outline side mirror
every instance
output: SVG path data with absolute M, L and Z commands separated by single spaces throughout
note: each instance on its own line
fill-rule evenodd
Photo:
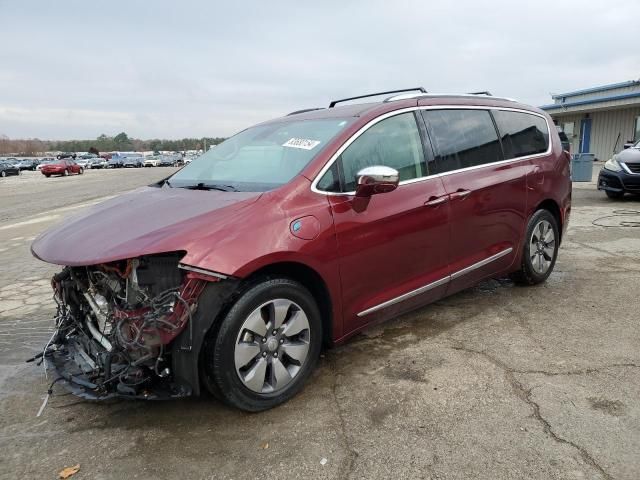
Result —
M 376 194 L 391 192 L 397 188 L 399 183 L 399 172 L 392 168 L 384 166 L 373 166 L 364 168 L 358 172 L 356 176 L 357 180 L 356 196 L 361 197 L 367 197 Z

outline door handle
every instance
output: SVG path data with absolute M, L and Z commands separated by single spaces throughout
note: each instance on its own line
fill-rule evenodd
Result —
M 445 196 L 437 197 L 430 197 L 430 200 L 426 201 L 423 205 L 430 207 L 434 207 L 444 203 L 448 201 L 449 200 L 446 194 Z
M 472 192 L 469 190 L 463 190 L 461 189 L 449 195 L 451 199 L 463 199 L 467 197 Z

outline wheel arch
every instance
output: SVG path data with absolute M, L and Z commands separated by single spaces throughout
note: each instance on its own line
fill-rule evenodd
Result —
M 272 263 L 261 267 L 244 278 L 246 282 L 251 283 L 256 280 L 267 277 L 285 277 L 298 282 L 308 289 L 316 301 L 321 314 L 323 340 L 323 344 L 330 345 L 333 339 L 333 304 L 331 294 L 326 282 L 320 274 L 314 269 L 306 264 L 294 261 L 283 261 Z
M 558 204 L 554 199 L 549 198 L 540 202 L 536 207 L 531 213 L 533 215 L 537 210 L 543 209 L 549 211 L 554 217 L 557 223 L 560 238 L 560 242 L 562 241 L 563 223 L 562 215 L 560 208 Z

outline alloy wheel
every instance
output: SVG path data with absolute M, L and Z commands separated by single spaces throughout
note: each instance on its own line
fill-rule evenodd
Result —
M 541 220 L 534 228 L 531 235 L 529 247 L 529 253 L 532 266 L 536 273 L 543 274 L 547 272 L 551 265 L 556 247 L 554 230 L 549 221 L 545 220 Z
M 249 389 L 258 393 L 272 393 L 280 391 L 286 387 L 300 371 L 308 357 L 310 341 L 310 327 L 307 315 L 299 305 L 287 299 L 272 299 L 256 308 L 244 321 L 238 334 L 234 350 L 234 359 L 236 371 L 243 384 Z

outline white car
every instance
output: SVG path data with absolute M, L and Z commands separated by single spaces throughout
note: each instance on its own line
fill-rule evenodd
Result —
M 94 155 L 84 155 L 76 159 L 76 163 L 82 167 L 84 170 L 89 169 L 92 167 L 91 163 L 94 158 L 98 158 Z
M 144 167 L 157 167 L 159 162 L 159 159 L 156 157 L 147 157 L 144 161 Z

